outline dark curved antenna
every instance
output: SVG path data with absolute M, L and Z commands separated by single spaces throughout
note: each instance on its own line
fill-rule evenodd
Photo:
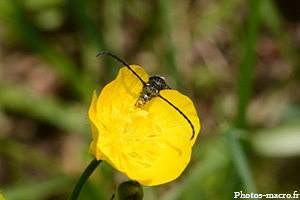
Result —
M 121 59 L 115 55 L 108 52 L 101 52 L 96 55 L 96 57 L 97 57 L 101 55 L 106 55 L 110 56 L 114 58 L 124 65 L 125 66 L 140 80 L 145 87 L 146 83 L 146 82 L 142 80 L 140 76 L 125 62 Z M 159 97 L 165 101 L 181 114 L 187 121 L 190 125 L 192 129 L 192 136 L 190 140 L 192 140 L 194 138 L 195 134 L 195 130 L 193 125 L 190 120 L 182 111 L 169 101 L 163 97 L 159 94 L 158 97 Z
M 142 83 L 144 85 L 146 85 L 146 82 L 142 80 L 140 76 L 125 62 L 121 59 L 115 55 L 108 52 L 101 52 L 97 54 L 96 57 L 100 56 L 101 55 L 107 55 L 112 57 L 119 61 L 121 63 L 129 69 Z
M 190 120 L 182 111 L 169 101 L 165 98 L 160 95 L 158 96 L 169 104 L 176 110 L 187 120 L 190 125 L 192 129 L 192 136 L 190 140 L 192 140 L 194 138 L 195 132 L 194 127 Z

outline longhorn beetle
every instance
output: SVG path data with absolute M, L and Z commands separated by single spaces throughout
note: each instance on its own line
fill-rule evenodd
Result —
M 96 55 L 96 57 L 97 57 L 101 55 L 107 55 L 113 57 L 125 66 L 142 82 L 143 86 L 143 88 L 139 98 L 137 100 L 135 104 L 135 106 L 139 107 L 140 108 L 143 106 L 154 97 L 158 97 L 164 100 L 165 101 L 181 114 L 190 125 L 192 130 L 192 136 L 190 140 L 194 139 L 195 132 L 194 127 L 189 118 L 178 108 L 172 103 L 162 96 L 160 95 L 160 91 L 163 90 L 167 89 L 171 89 L 167 84 L 163 78 L 158 76 L 150 76 L 148 82 L 143 81 L 139 75 L 125 62 L 115 55 L 108 52 L 101 52 Z

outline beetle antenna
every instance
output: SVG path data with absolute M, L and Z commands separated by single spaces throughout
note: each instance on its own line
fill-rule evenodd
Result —
M 173 104 L 165 98 L 160 95 L 158 96 L 169 104 L 176 110 L 187 120 L 190 125 L 192 129 L 192 136 L 190 140 L 192 140 L 194 138 L 195 132 L 194 127 L 192 123 L 188 117 L 178 108 Z
M 101 55 L 106 55 L 110 56 L 114 58 L 124 65 L 125 66 L 143 83 L 143 85 L 146 85 L 146 82 L 142 80 L 140 76 L 125 62 L 121 59 L 115 55 L 108 52 L 101 52 L 97 54 L 96 57 L 100 56 Z

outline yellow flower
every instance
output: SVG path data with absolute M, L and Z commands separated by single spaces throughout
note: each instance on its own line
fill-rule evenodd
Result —
M 97 160 L 105 160 L 128 177 L 137 181 L 143 185 L 150 186 L 157 185 L 169 182 L 175 179 L 183 172 L 190 160 L 191 154 L 191 149 L 194 144 L 200 129 L 200 122 L 193 104 L 191 100 L 187 97 L 174 90 L 161 90 L 160 95 L 169 101 L 185 114 L 193 125 L 195 134 L 193 138 L 193 131 L 190 124 L 179 112 L 167 102 L 159 97 L 154 97 L 143 106 L 141 108 L 135 105 L 143 88 L 142 82 L 126 67 L 122 67 L 116 79 L 103 88 L 103 89 L 98 99 L 96 92 L 94 92 L 91 105 L 89 111 L 89 119 L 93 134 L 93 140 L 90 145 L 89 152 L 95 156 Z M 149 78 L 148 74 L 139 66 L 135 65 L 129 65 L 143 81 L 148 82 Z

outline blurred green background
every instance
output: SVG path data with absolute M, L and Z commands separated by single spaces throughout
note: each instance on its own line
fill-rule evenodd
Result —
M 145 200 L 210 199 L 233 199 L 235 192 L 269 194 L 292 194 L 300 189 L 300 75 L 299 71 L 300 57 L 300 0 L 160 0 L 154 1 L 122 0 L 43 0 L 0 0 L 0 177 L 0 192 L 9 200 L 60 200 L 68 198 L 75 182 L 93 158 L 87 153 L 92 137 L 87 114 L 93 90 L 97 89 L 98 94 L 105 85 L 114 79 L 122 65 L 109 57 L 94 58 L 98 52 L 108 51 L 117 55 L 130 64 L 139 64 L 151 75 L 159 74 L 165 77 L 171 87 L 187 95 L 193 100 L 201 121 L 201 132 L 193 149 L 192 160 L 181 176 L 171 183 L 154 187 L 144 187 Z M 128 179 L 105 162 L 93 173 L 79 199 L 109 199 L 116 191 L 117 185 Z

